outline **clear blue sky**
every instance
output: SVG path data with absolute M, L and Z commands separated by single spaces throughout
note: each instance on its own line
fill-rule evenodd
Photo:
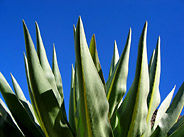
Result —
M 148 36 L 147 40 L 148 58 L 149 59 L 154 48 L 155 48 L 158 36 L 161 36 L 161 80 L 160 85 L 161 99 L 163 100 L 173 87 L 176 85 L 176 92 L 184 80 L 184 7 L 184 0 L 177 0 L 173 2 L 158 0 L 151 0 L 147 1 L 139 0 L 132 0 L 130 3 L 128 0 L 100 1 L 90 1 L 75 0 L 62 2 L 58 0 L 54 0 L 50 1 L 46 0 L 15 0 L 0 0 L 0 70 L 11 85 L 10 72 L 14 75 L 22 88 L 27 98 L 29 99 L 24 66 L 23 52 L 25 52 L 25 47 L 22 23 L 22 19 L 24 19 L 32 36 L 34 42 L 36 43 L 35 34 L 35 26 L 34 22 L 37 21 L 40 27 L 43 40 L 50 63 L 52 60 L 52 44 L 55 43 L 58 60 L 63 82 L 66 111 L 68 111 L 69 103 L 70 86 L 71 76 L 71 67 L 75 62 L 73 31 L 73 24 L 76 24 L 79 16 L 82 16 L 88 44 L 93 33 L 96 35 L 97 47 L 104 75 L 106 80 L 108 75 L 113 51 L 114 40 L 116 39 L 120 55 L 124 47 L 130 26 L 132 29 L 132 41 L 130 55 L 130 59 L 128 79 L 128 89 L 132 83 L 134 76 L 137 57 L 137 51 L 139 38 L 144 24 L 147 19 L 148 23 Z

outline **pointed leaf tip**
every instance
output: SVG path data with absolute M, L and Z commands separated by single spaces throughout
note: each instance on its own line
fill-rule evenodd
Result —
M 26 29 L 28 31 L 26 24 L 24 20 L 22 20 L 24 32 L 25 32 Z
M 83 26 L 83 24 L 81 16 L 80 15 L 78 21 L 77 25 L 82 26 Z
M 95 34 L 94 34 L 92 36 L 95 40 Z

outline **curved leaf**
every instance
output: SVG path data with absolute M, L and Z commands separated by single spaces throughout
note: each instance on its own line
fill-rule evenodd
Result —
M 110 68 L 109 74 L 109 78 L 108 79 L 110 78 L 118 61 L 119 59 L 119 54 L 116 41 L 114 41 L 114 48 L 113 55 Z
M 98 72 L 99 75 L 102 81 L 102 82 L 104 85 L 105 87 L 105 81 L 102 70 L 99 59 L 97 50 L 96 45 L 95 35 L 93 33 L 93 36 L 92 36 L 89 49 L 94 63 Z
M 43 135 L 36 124 L 34 123 L 28 114 L 26 110 L 22 104 L 19 100 L 15 95 L 9 85 L 6 80 L 2 74 L 1 72 L 0 74 L 0 89 L 3 96 L 8 107 L 10 111 L 17 123 L 20 128 L 26 137 L 27 136 L 33 136 L 38 137 L 43 136 Z
M 39 126 L 39 124 L 34 113 L 32 106 L 29 102 L 29 100 L 28 102 L 24 95 L 22 90 L 16 80 L 12 74 L 11 75 L 12 81 L 15 93 L 16 94 L 18 99 L 19 99 L 26 110 L 30 117 L 35 123 L 36 124 L 38 124 Z
M 167 134 L 169 137 L 179 137 L 184 135 L 184 117 L 182 116 L 178 121 L 178 122 L 174 124 L 174 125 L 169 131 Z
M 6 134 L 6 130 L 10 130 L 9 128 L 14 128 L 12 130 L 15 130 L 15 135 L 17 134 L 21 136 L 25 136 L 24 135 L 14 119 L 11 113 L 7 107 L 6 106 L 2 99 L 0 97 L 0 114 L 1 118 L 0 122 L 1 120 L 0 125 L 0 130 L 3 130 L 0 132 L 0 136 L 2 131 L 2 134 Z M 8 129 L 7 126 L 9 127 Z
M 45 75 L 49 82 L 52 87 L 53 91 L 56 96 L 57 100 L 62 103 L 63 102 L 63 98 L 61 98 L 61 97 L 57 89 L 57 88 L 54 75 L 52 72 L 51 68 L 48 61 L 45 49 L 43 43 L 40 32 L 37 22 L 35 23 L 36 25 L 36 30 L 37 46 L 37 52 L 40 64 L 45 74 Z
M 150 59 L 148 67 L 149 69 L 149 74 L 150 72 L 152 67 L 153 61 L 155 57 L 155 48 L 152 53 L 151 59 Z
M 63 96 L 63 89 L 62 80 L 59 68 L 57 60 L 56 52 L 54 43 L 53 45 L 53 52 L 52 67 L 52 71 L 54 75 L 56 83 L 57 88 L 61 96 L 61 98 L 65 98 Z
M 42 127 L 46 136 L 51 136 L 58 137 L 62 135 L 63 136 L 71 137 L 73 136 L 71 131 L 68 126 L 67 120 L 65 118 L 64 114 L 62 114 L 62 109 L 61 111 L 62 104 L 61 97 L 57 91 L 55 87 L 54 90 L 50 83 L 47 76 L 45 74 L 41 65 L 32 41 L 31 37 L 27 28 L 24 22 L 23 23 L 25 40 L 27 57 L 29 73 L 30 78 L 31 88 L 33 92 L 33 96 L 35 100 L 36 108 L 43 126 L 44 127 Z
M 174 85 L 174 87 L 164 100 L 161 104 L 158 110 L 157 114 L 153 128 L 154 131 L 158 125 L 159 124 L 162 117 L 164 115 L 170 104 L 174 93 L 175 87 Z
M 66 112 L 65 108 L 64 101 L 63 89 L 62 80 L 59 68 L 57 61 L 56 50 L 55 52 L 55 47 L 53 44 L 53 54 L 52 67 L 52 71 L 54 75 L 56 86 L 59 93 L 61 97 L 61 103 L 62 101 L 61 109 L 62 113 L 65 118 L 66 119 L 67 119 Z
M 76 106 L 75 95 L 75 71 L 73 67 L 73 66 L 72 64 L 72 69 L 71 84 L 70 95 L 69 110 L 69 123 L 72 129 L 75 133 L 76 135 L 76 128 L 77 130 L 75 119 L 76 108 L 77 110 Z
M 180 88 L 173 100 L 171 104 L 164 115 L 162 117 L 158 126 L 156 127 L 159 128 L 160 128 L 160 132 L 157 134 L 160 136 L 165 136 L 170 129 L 176 122 L 183 108 L 184 102 L 184 83 L 183 83 Z
M 79 127 L 80 132 L 77 134 L 81 137 L 111 137 L 113 136 L 110 124 L 108 118 L 108 102 L 106 99 L 105 90 L 103 84 L 91 57 L 86 40 L 83 25 L 81 18 L 80 16 L 77 25 L 75 37 L 75 48 L 76 58 L 77 72 L 79 85 L 80 103 L 79 110 L 80 108 L 80 129 Z
M 148 110 L 147 119 L 148 127 L 147 131 L 146 136 L 149 136 L 151 133 L 151 119 L 153 115 L 153 114 L 158 106 L 160 102 L 160 94 L 159 90 L 160 76 L 161 67 L 160 66 L 161 62 L 160 55 L 160 38 L 159 36 L 157 43 L 155 54 L 155 55 L 152 56 L 153 58 L 151 62 L 151 64 L 149 70 L 150 86 L 150 88 L 147 100 Z
M 115 67 L 113 72 L 108 82 L 107 83 L 107 99 L 109 102 L 109 112 L 111 118 L 114 112 L 117 108 L 118 105 L 122 99 L 126 91 L 127 81 L 128 72 L 129 56 L 130 51 L 131 37 L 131 29 L 130 29 L 127 40 L 124 50 L 118 62 L 117 63 L 116 67 Z
M 15 127 L 17 126 L 14 126 L 7 121 L 0 115 L 0 136 L 3 137 L 24 137 L 24 135 L 18 130 L 19 129 Z
M 43 125 L 41 124 L 43 124 L 40 120 L 40 118 L 37 111 L 36 106 L 35 100 L 33 96 L 33 93 L 31 87 L 30 79 L 28 65 L 27 58 L 25 54 L 24 53 L 24 58 L 25 68 L 26 74 L 27 84 L 28 86 L 29 94 L 31 101 L 34 113 L 36 117 L 38 122 L 39 122 L 40 126 L 43 127 Z
M 148 70 L 147 51 L 146 45 L 147 27 L 147 22 L 146 22 L 139 42 L 138 55 L 137 61 L 136 70 L 134 81 L 128 93 L 123 102 L 118 110 L 118 116 L 120 119 L 120 129 L 118 137 L 126 136 L 127 137 L 135 137 L 143 135 L 147 129 L 147 125 L 146 118 L 148 110 L 147 107 L 147 98 L 149 90 L 149 77 Z

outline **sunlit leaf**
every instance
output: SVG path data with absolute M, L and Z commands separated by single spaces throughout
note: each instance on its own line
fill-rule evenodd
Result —
M 116 110 L 118 105 L 122 99 L 126 91 L 127 83 L 128 70 L 129 60 L 130 47 L 131 41 L 131 29 L 130 29 L 127 40 L 124 50 L 118 62 L 117 63 L 116 67 L 114 69 L 113 73 L 112 73 L 110 78 L 107 83 L 107 99 L 109 103 L 109 112 L 111 118 L 113 114 L 115 110 Z
M 146 117 L 147 115 L 148 110 L 147 105 L 147 98 L 149 90 L 149 75 L 148 70 L 147 51 L 146 45 L 147 27 L 147 22 L 146 22 L 139 42 L 138 55 L 136 69 L 135 77 L 132 85 L 119 109 L 118 110 L 118 116 L 120 119 L 120 125 L 121 129 L 120 129 L 118 137 L 126 136 L 127 137 L 135 137 L 143 135 L 147 129 Z
M 116 41 L 114 41 L 114 48 L 113 55 L 110 68 L 109 74 L 109 78 L 110 78 L 118 61 L 119 59 L 119 54 Z
M 159 89 L 160 77 L 161 65 L 160 67 L 161 62 L 160 55 L 160 37 L 159 37 L 157 42 L 156 51 L 154 52 L 153 53 L 150 63 L 152 64 L 150 65 L 149 66 L 149 73 L 150 83 L 150 87 L 148 96 L 147 100 L 148 110 L 147 118 L 148 128 L 146 132 L 145 136 L 150 136 L 151 132 L 151 119 L 160 102 L 160 94 Z
M 0 74 L 0 90 L 10 111 L 17 123 L 20 128 L 26 137 L 27 136 L 33 136 L 38 137 L 43 136 L 42 131 L 40 131 L 39 127 L 33 122 L 28 113 L 22 104 L 13 92 L 6 80 L 2 74 L 1 72 Z M 17 111 L 18 110 L 20 111 Z
M 86 40 L 82 21 L 80 17 L 79 18 L 77 25 L 75 37 L 75 45 L 76 61 L 78 77 L 79 86 L 80 102 L 80 126 L 78 136 L 83 137 L 109 137 L 113 136 L 112 133 L 111 127 L 108 118 L 108 102 L 106 99 L 105 90 L 103 84 L 95 66 L 91 57 Z
M 99 75 L 102 81 L 102 82 L 104 85 L 105 87 L 105 81 L 102 70 L 99 59 L 97 50 L 96 45 L 96 41 L 94 33 L 93 36 L 92 36 L 89 49 L 94 63 L 98 72 Z
M 166 113 L 164 113 L 159 123 L 159 124 L 154 132 L 156 132 L 158 129 L 158 128 L 160 129 L 158 133 L 157 132 L 157 136 L 165 136 L 170 129 L 176 122 L 178 119 L 183 108 L 184 102 L 184 82 L 179 89 L 171 104 L 167 110 Z M 154 135 L 156 133 L 153 133 L 153 134 Z
M 60 93 L 55 91 L 57 90 L 56 86 L 55 89 L 52 84 L 52 81 L 49 82 L 48 77 L 51 73 L 47 75 L 45 73 L 43 69 L 43 66 L 40 65 L 40 61 L 37 55 L 35 48 L 28 30 L 24 22 L 23 23 L 25 40 L 28 65 L 29 73 L 30 78 L 31 88 L 33 92 L 33 96 L 35 99 L 36 108 L 43 126 L 44 133 L 48 136 L 55 136 L 53 137 L 66 136 L 71 137 L 73 136 L 71 131 L 68 126 L 67 120 L 62 112 L 61 107 L 62 103 Z M 54 76 L 52 79 L 52 76 L 50 80 L 54 80 Z
M 152 130 L 155 130 L 161 119 L 163 115 L 164 115 L 170 104 L 174 93 L 175 87 L 174 85 L 174 87 L 164 100 L 161 104 L 157 112 L 157 114 L 154 125 Z

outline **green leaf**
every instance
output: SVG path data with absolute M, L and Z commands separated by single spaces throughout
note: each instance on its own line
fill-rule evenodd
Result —
M 57 61 L 56 50 L 55 52 L 55 47 L 53 44 L 53 56 L 52 67 L 52 71 L 54 75 L 56 86 L 59 93 L 61 97 L 61 103 L 62 101 L 61 109 L 62 113 L 65 118 L 66 119 L 67 119 L 65 107 L 64 102 L 63 88 L 62 84 L 62 80 L 59 68 Z
M 168 108 L 170 104 L 174 93 L 175 87 L 174 85 L 174 87 L 164 100 L 161 104 L 157 112 L 157 114 L 153 128 L 154 131 L 158 125 L 159 124 L 161 119 L 165 113 Z
M 80 108 L 80 126 L 78 136 L 83 137 L 111 137 L 113 136 L 110 124 L 108 118 L 108 102 L 106 98 L 104 86 L 99 75 L 91 57 L 86 40 L 83 25 L 81 18 L 80 16 L 77 25 L 75 37 L 75 48 L 76 58 L 77 72 L 79 85 L 80 103 L 79 110 Z
M 157 134 L 162 137 L 163 136 L 165 136 L 170 129 L 176 122 L 183 108 L 184 102 L 184 83 L 183 83 L 180 88 L 173 100 L 171 104 L 164 115 L 162 117 L 158 126 L 156 127 L 159 128 L 160 128 L 160 132 Z
M 30 117 L 35 123 L 36 124 L 38 124 L 39 126 L 39 124 L 33 110 L 32 106 L 29 102 L 29 100 L 28 102 L 23 93 L 23 92 L 18 83 L 12 74 L 11 75 L 12 81 L 15 93 L 18 99 L 19 99 L 26 110 Z
M 73 66 L 72 64 L 72 69 L 71 84 L 70 95 L 69 110 L 69 123 L 71 127 L 75 134 L 76 134 L 76 128 L 77 130 L 75 119 L 75 115 L 77 107 L 76 107 L 75 92 L 75 71 L 73 67 Z
M 38 127 L 32 120 L 28 114 L 28 113 L 22 104 L 19 100 L 15 95 L 9 85 L 6 80 L 2 74 L 1 72 L 0 74 L 0 89 L 4 99 L 9 109 L 17 123 L 20 128 L 26 137 L 27 136 L 33 136 L 37 137 L 44 136 Z
M 52 71 L 54 75 L 56 83 L 57 88 L 60 94 L 61 98 L 64 98 L 63 93 L 63 89 L 62 80 L 59 68 L 57 60 L 56 49 L 55 51 L 55 46 L 53 43 L 53 54 L 52 67 Z
M 74 24 L 73 27 L 74 37 L 75 39 L 76 28 Z
M 33 92 L 33 96 L 35 101 L 37 111 L 39 115 L 41 123 L 42 123 L 44 132 L 47 136 L 61 137 L 61 135 L 64 136 L 71 137 L 73 136 L 71 131 L 68 126 L 67 120 L 65 118 L 64 114 L 63 114 L 61 109 L 62 105 L 62 102 L 61 97 L 57 91 L 57 87 L 51 86 L 51 83 L 54 81 L 50 81 L 48 80 L 49 72 L 47 76 L 43 69 L 43 68 L 40 63 L 40 61 L 38 57 L 32 40 L 28 30 L 24 22 L 23 23 L 24 32 L 25 40 L 27 57 L 31 88 Z M 52 76 L 50 80 L 54 80 L 54 76 L 53 78 Z M 49 66 L 46 66 L 47 70 L 48 69 L 47 67 Z
M 24 58 L 25 68 L 26 74 L 27 84 L 28 86 L 29 94 L 31 101 L 33 110 L 37 120 L 42 128 L 43 127 L 42 123 L 43 124 L 40 120 L 40 118 L 36 109 L 36 105 L 35 100 L 33 96 L 33 92 L 32 92 L 30 80 L 29 73 L 28 64 L 26 55 L 24 53 Z
M 127 40 L 124 50 L 110 78 L 106 85 L 107 87 L 107 99 L 109 103 L 109 113 L 111 118 L 113 114 L 115 110 L 116 110 L 118 105 L 122 99 L 126 91 L 127 81 L 128 72 L 129 56 L 130 51 L 131 37 L 131 29 L 130 29 Z M 115 53 L 117 53 L 116 51 Z
M 182 116 L 177 122 L 177 124 L 176 122 L 172 128 L 171 128 L 167 134 L 169 137 L 179 137 L 184 135 L 184 117 Z
M 54 75 L 52 72 L 51 68 L 48 61 L 45 49 L 43 43 L 40 32 L 37 22 L 34 24 L 36 25 L 36 29 L 37 43 L 37 52 L 40 63 L 40 64 L 42 68 L 45 73 L 45 75 L 49 82 L 52 87 L 54 94 L 55 94 L 58 101 L 59 102 L 63 102 L 63 98 L 61 98 L 61 97 L 57 89 L 57 88 Z
M 155 56 L 155 48 L 152 53 L 151 59 L 150 59 L 148 67 L 149 69 L 149 73 L 150 73 L 152 66 Z
M 147 131 L 146 136 L 150 136 L 151 132 L 151 119 L 153 115 L 153 114 L 158 106 L 160 102 L 160 94 L 159 90 L 160 76 L 161 67 L 160 66 L 161 62 L 160 55 L 160 38 L 159 36 L 157 43 L 155 54 L 154 53 L 153 51 L 154 56 L 153 54 L 152 56 L 151 63 L 149 70 L 150 86 L 150 88 L 147 100 L 148 107 L 148 111 L 147 118 L 148 127 Z
M 93 33 L 93 36 L 92 36 L 89 49 L 94 63 L 98 72 L 99 75 L 102 81 L 102 82 L 104 85 L 105 87 L 105 81 L 102 70 L 99 59 L 97 50 L 96 45 L 95 35 Z
M 146 118 L 148 110 L 147 105 L 147 98 L 149 90 L 149 75 L 148 70 L 147 51 L 146 45 L 147 27 L 147 22 L 146 22 L 139 42 L 138 55 L 136 69 L 135 77 L 132 85 L 123 102 L 118 110 L 118 116 L 120 120 L 120 126 L 121 126 L 118 137 L 126 136 L 127 137 L 135 137 L 143 135 L 147 129 L 147 125 Z
M 0 136 L 3 137 L 24 137 L 24 135 L 17 129 L 19 128 L 15 128 L 17 127 L 11 124 L 7 121 L 0 115 Z
M 4 133 L 2 132 L 6 133 L 5 131 L 8 129 L 13 127 L 14 129 L 12 129 L 13 131 L 15 128 L 15 133 L 16 132 L 21 136 L 23 136 L 23 134 L 21 130 L 17 124 L 11 113 L 7 107 L 6 106 L 2 99 L 0 97 L 0 117 L 1 115 L 0 129 L 4 130 L 1 132 Z M 5 129 L 6 127 L 7 124 L 9 128 Z
M 110 68 L 109 74 L 109 78 L 110 78 L 118 61 L 119 59 L 119 54 L 116 41 L 114 41 L 114 48 L 113 55 Z

